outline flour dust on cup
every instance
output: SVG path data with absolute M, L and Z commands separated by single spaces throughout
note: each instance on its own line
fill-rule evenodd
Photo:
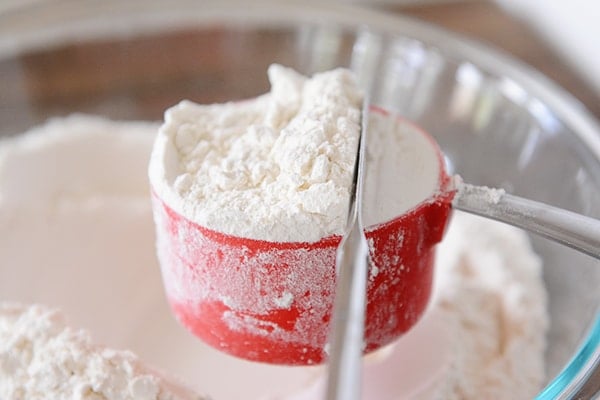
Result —
M 319 364 L 327 358 L 327 345 L 335 288 L 335 256 L 345 225 L 360 126 L 362 96 L 350 71 L 338 69 L 306 78 L 289 69 L 274 64 L 268 71 L 272 86 L 270 93 L 245 101 L 204 106 L 185 101 L 168 110 L 155 143 L 149 169 L 157 238 L 157 250 L 168 300 L 179 321 L 202 340 L 220 350 L 245 359 L 279 364 L 300 365 Z M 372 351 L 393 341 L 416 323 L 426 308 L 432 288 L 434 245 L 441 240 L 449 213 L 453 191 L 435 142 L 417 128 L 378 109 L 372 110 L 369 122 L 369 138 L 365 199 L 372 204 L 365 210 L 366 233 L 371 255 L 367 300 L 365 351 Z

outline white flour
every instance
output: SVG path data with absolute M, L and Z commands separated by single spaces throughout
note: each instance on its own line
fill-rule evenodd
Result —
M 150 166 L 150 178 L 153 188 L 168 205 L 187 218 L 205 227 L 235 236 L 280 242 L 312 242 L 333 234 L 342 234 L 347 217 L 349 194 L 360 128 L 361 96 L 351 72 L 341 69 L 318 74 L 309 79 L 279 65 L 272 65 L 268 72 L 272 87 L 271 92 L 257 98 L 240 102 L 205 106 L 184 101 L 167 111 L 155 147 Z
M 145 169 L 151 149 L 154 125 L 115 123 L 95 118 L 73 117 L 53 122 L 26 137 L 16 138 L 0 145 L 0 295 L 0 301 L 41 302 L 64 308 L 76 326 L 89 327 L 94 337 L 115 348 L 131 348 L 145 360 L 184 378 L 204 393 L 210 393 L 216 400 L 284 398 L 312 398 L 307 394 L 319 381 L 317 369 L 276 367 L 250 363 L 212 351 L 184 331 L 171 318 L 163 297 L 158 266 L 155 260 L 154 236 Z M 426 324 L 420 324 L 412 331 L 419 336 L 399 341 L 396 353 L 384 349 L 365 370 L 366 399 L 382 400 L 402 398 L 442 399 L 531 398 L 544 380 L 543 355 L 547 322 L 546 301 L 539 260 L 530 250 L 525 233 L 500 224 L 456 213 L 443 243 L 439 246 L 434 300 L 428 313 L 439 329 L 422 332 Z M 71 352 L 59 358 L 32 323 L 22 330 L 0 328 L 0 347 L 8 345 L 7 337 L 27 336 L 45 346 L 36 347 L 36 360 L 52 359 L 60 370 Z M 33 390 L 42 390 L 50 385 L 77 388 L 69 382 L 37 375 L 26 383 Z M 26 386 L 3 366 L 0 372 L 0 398 L 4 399 L 10 386 Z M 21 345 L 17 343 L 0 352 L 0 361 L 20 354 Z M 84 355 L 77 361 L 91 369 L 96 356 Z M 134 380 L 121 369 L 118 375 L 127 382 L 118 387 L 129 388 Z M 31 317 L 41 310 L 35 308 L 24 312 Z M 148 370 L 134 370 L 136 374 L 154 375 Z M 431 369 L 440 372 L 431 382 Z M 2 321 L 7 321 L 7 312 L 0 312 Z M 410 340 L 428 340 L 417 346 Z M 35 363 L 23 363 L 28 372 Z M 420 365 L 427 358 L 433 362 Z
M 160 374 L 146 366 L 132 353 L 127 351 L 116 351 L 93 344 L 88 334 L 84 331 L 74 329 L 67 326 L 64 316 L 58 312 L 39 306 L 24 307 L 7 303 L 0 303 L 0 399 L 21 400 L 49 399 L 114 400 L 193 400 L 202 400 L 201 396 L 178 384 L 161 377 Z
M 456 197 L 463 196 L 467 196 L 470 200 L 468 201 L 475 202 L 483 206 L 498 204 L 506 193 L 504 189 L 485 187 L 487 186 L 476 186 L 463 182 L 459 176 L 455 176 L 455 186 L 457 189 Z
M 525 233 L 512 227 L 455 211 L 454 220 L 438 249 L 433 307 L 447 314 L 447 329 L 452 332 L 453 344 L 457 350 L 453 355 L 450 369 L 455 372 L 449 378 L 449 387 L 438 397 L 445 399 L 529 399 L 534 397 L 544 379 L 544 354 L 548 324 L 546 291 L 542 281 L 541 260 L 532 252 Z

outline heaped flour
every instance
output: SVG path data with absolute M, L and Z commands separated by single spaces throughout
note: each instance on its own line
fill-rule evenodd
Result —
M 361 121 L 362 95 L 350 71 L 341 69 L 320 73 L 308 78 L 280 65 L 272 65 L 268 72 L 272 87 L 270 92 L 260 97 L 244 101 L 210 105 L 199 105 L 185 100 L 167 111 L 156 142 L 149 170 L 151 184 L 157 193 L 169 206 L 189 220 L 216 231 L 240 237 L 279 242 L 312 242 L 334 234 L 342 234 L 346 223 Z

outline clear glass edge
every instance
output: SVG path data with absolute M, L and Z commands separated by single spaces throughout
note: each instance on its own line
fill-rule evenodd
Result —
M 599 313 L 586 338 L 584 339 L 577 352 L 559 374 L 536 396 L 535 400 L 566 399 L 570 399 L 586 381 L 592 373 L 594 367 L 600 365 L 600 313 Z

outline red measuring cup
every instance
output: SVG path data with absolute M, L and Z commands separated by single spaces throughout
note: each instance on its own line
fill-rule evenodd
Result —
M 314 242 L 272 242 L 228 235 L 203 227 L 179 211 L 153 186 L 153 206 L 157 237 L 157 249 L 167 298 L 177 319 L 194 334 L 210 345 L 229 354 L 249 360 L 288 365 L 307 365 L 321 363 L 327 359 L 327 344 L 336 284 L 336 251 L 342 236 L 333 235 Z M 411 328 L 423 314 L 431 294 L 434 263 L 434 247 L 442 238 L 449 215 L 454 192 L 450 179 L 445 171 L 442 155 L 434 140 L 415 126 L 413 134 L 424 135 L 436 153 L 439 171 L 436 190 L 407 211 L 388 221 L 370 227 L 365 230 L 371 258 L 367 291 L 367 310 L 365 330 L 365 353 L 385 346 Z M 372 109 L 382 117 L 395 118 L 378 109 Z

